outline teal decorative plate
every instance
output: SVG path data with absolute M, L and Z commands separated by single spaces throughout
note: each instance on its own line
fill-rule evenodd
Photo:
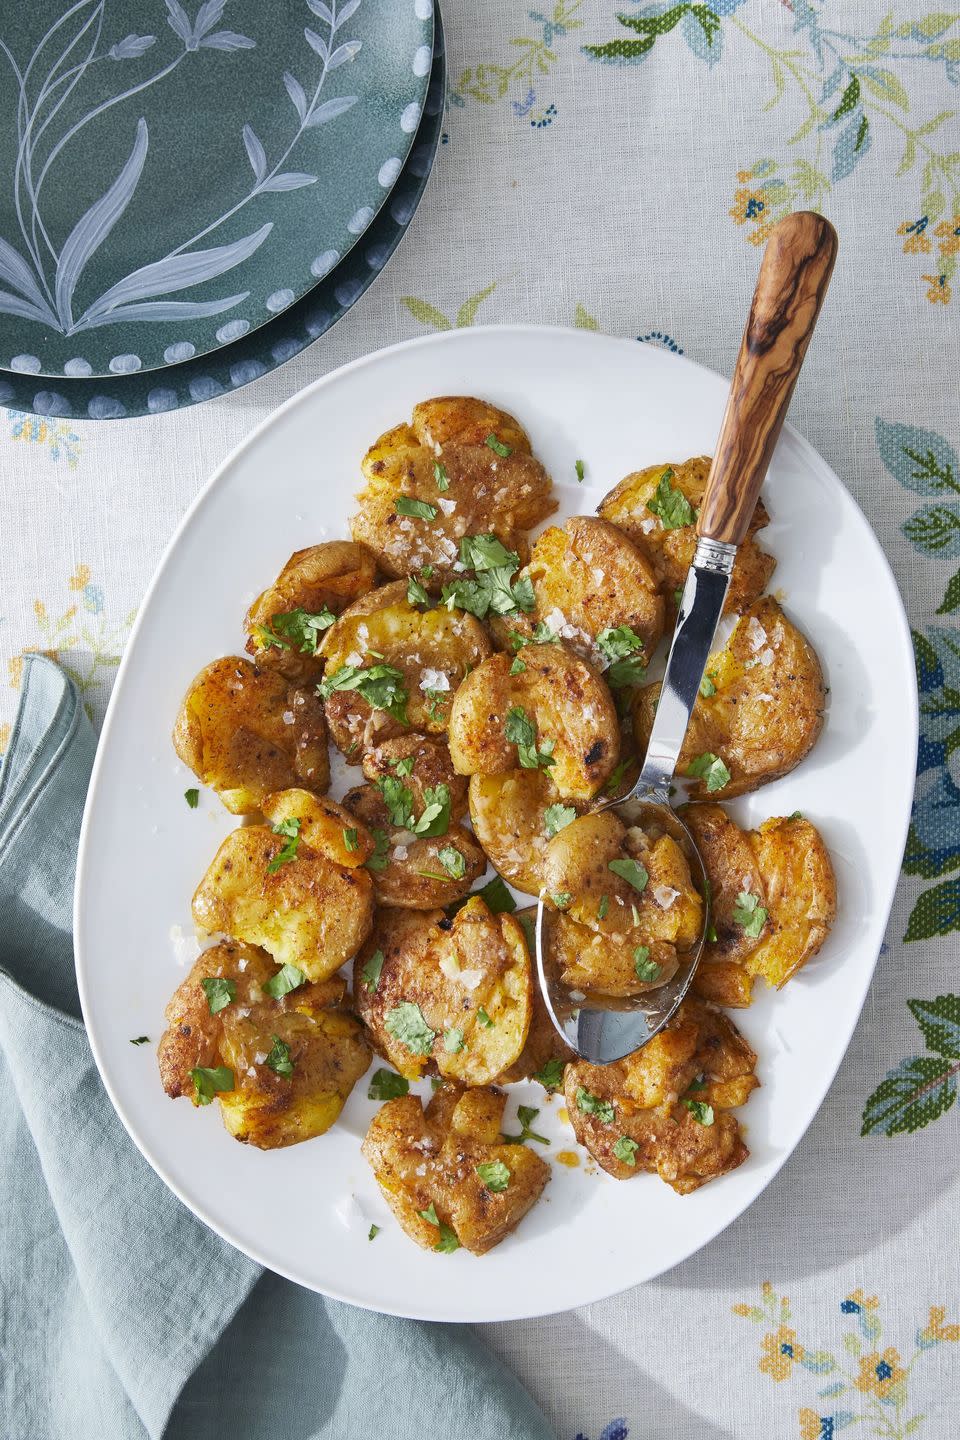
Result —
M 420 122 L 433 53 L 433 0 L 145 0 L 37 0 L 0 9 L 0 370 L 73 378 L 128 374 L 173 365 L 230 344 L 292 305 L 342 258 L 371 225 L 402 172 Z
M 45 416 L 73 418 L 114 419 L 183 408 L 239 388 L 289 360 L 326 333 L 368 289 L 396 249 L 423 196 L 441 137 L 446 72 L 443 54 L 443 34 L 439 12 L 436 18 L 435 51 L 422 122 L 409 157 L 388 201 L 359 245 L 303 298 L 262 327 L 247 334 L 220 353 L 190 360 L 158 374 L 114 375 L 105 380 L 63 378 L 51 383 L 23 373 L 0 374 L 0 405 Z

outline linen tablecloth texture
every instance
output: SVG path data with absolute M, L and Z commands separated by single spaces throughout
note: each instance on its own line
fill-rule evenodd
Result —
M 0 648 L 10 673 L 0 721 L 13 714 L 25 648 L 51 650 L 70 666 L 95 717 L 100 715 L 131 618 L 168 534 L 215 464 L 258 420 L 314 377 L 388 342 L 454 325 L 517 320 L 593 326 L 677 351 L 730 374 L 768 224 L 791 207 L 819 207 L 840 231 L 840 261 L 790 417 L 830 462 L 866 511 L 895 569 L 914 624 L 924 714 L 915 820 L 884 955 L 848 1056 L 822 1110 L 793 1158 L 750 1212 L 700 1254 L 657 1282 L 572 1314 L 484 1329 L 486 1337 L 529 1384 L 566 1440 L 658 1436 L 689 1440 L 833 1437 L 850 1424 L 858 1435 L 953 1440 L 960 1434 L 960 1290 L 957 1072 L 960 1068 L 960 754 L 960 461 L 957 255 L 960 251 L 960 13 L 922 0 L 714 0 L 636 4 L 634 0 L 457 0 L 445 9 L 451 89 L 436 174 L 408 238 L 384 275 L 329 337 L 275 374 L 196 409 L 123 423 L 58 422 L 6 413 L 0 445 L 6 500 L 0 534 L 3 579 Z
M 445 1434 L 459 1440 L 549 1440 L 549 1428 L 511 1374 L 463 1327 L 410 1323 L 330 1301 L 263 1271 L 194 1218 L 150 1169 L 123 1129 L 101 1085 L 79 1016 L 71 940 L 73 874 L 82 808 L 95 749 L 95 737 L 74 684 L 49 659 L 28 659 L 21 705 L 0 776 L 0 1429 L 3 1440 L 154 1440 L 315 1440 L 372 1435 L 421 1440 L 425 1416 L 446 1416 Z

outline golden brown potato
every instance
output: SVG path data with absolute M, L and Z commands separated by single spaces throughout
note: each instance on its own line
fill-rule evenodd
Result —
M 471 615 L 440 608 L 423 611 L 407 601 L 405 583 L 396 582 L 371 592 L 349 608 L 328 631 L 321 645 L 326 667 L 322 688 L 332 740 L 356 764 L 365 751 L 410 730 L 429 735 L 442 735 L 447 729 L 452 697 L 465 674 L 491 653 L 492 645 L 481 623 Z M 389 709 L 375 707 L 355 685 L 357 670 L 372 671 L 371 680 L 382 673 L 388 666 L 399 690 L 397 703 Z M 342 675 L 348 688 L 338 688 L 337 675 Z
M 493 1088 L 463 1090 L 457 1085 L 444 1084 L 424 1111 L 419 1097 L 409 1095 L 389 1101 L 377 1112 L 361 1146 L 387 1201 L 404 1231 L 423 1248 L 448 1253 L 461 1246 L 478 1255 L 485 1254 L 509 1234 L 539 1198 L 550 1176 L 549 1165 L 527 1145 L 499 1143 L 505 1095 Z
M 594 642 L 603 631 L 628 625 L 643 643 L 643 656 L 648 663 L 664 631 L 664 603 L 653 568 L 646 556 L 617 527 L 594 517 L 576 516 L 567 520 L 563 529 L 552 525 L 537 538 L 526 571 L 534 586 L 536 604 L 533 612 L 491 622 L 505 648 L 510 642 L 510 630 L 529 638 L 538 624 L 544 624 L 566 644 L 599 667 L 606 661 Z
M 711 695 L 698 697 L 680 756 L 678 774 L 688 776 L 719 758 L 730 775 L 725 781 L 722 767 L 713 766 L 712 773 L 689 787 L 692 799 L 704 799 L 714 790 L 726 800 L 791 772 L 809 752 L 822 730 L 825 700 L 824 681 L 817 656 L 803 634 L 787 619 L 776 600 L 766 596 L 741 615 L 726 645 L 708 659 L 706 672 L 715 688 Z M 641 752 L 645 752 L 660 685 L 649 685 L 636 690 L 633 715 L 636 742 Z
M 372 935 L 355 962 L 354 1003 L 381 1053 L 408 1079 L 418 1079 L 433 1062 L 440 1074 L 468 1085 L 485 1085 L 515 1062 L 524 1047 L 530 1023 L 532 991 L 531 967 L 522 927 L 509 914 L 493 915 L 480 897 L 472 897 L 451 920 L 440 910 L 425 912 L 389 908 L 378 911 Z
M 695 514 L 702 501 L 711 463 L 710 457 L 697 457 L 675 465 L 656 465 L 629 475 L 610 492 L 598 508 L 600 516 L 621 529 L 649 558 L 656 572 L 661 592 L 669 601 L 684 583 L 696 547 Z M 757 502 L 748 535 L 739 548 L 725 605 L 726 613 L 740 613 L 754 603 L 765 590 L 775 568 L 776 559 L 756 544 L 753 535 L 770 521 L 762 501 Z M 689 503 L 688 522 L 666 527 L 661 516 L 648 508 L 651 501 L 657 505 L 658 488 L 681 492 L 675 503 L 682 513 L 684 499 Z
M 677 969 L 678 954 L 691 950 L 701 936 L 704 903 L 694 886 L 687 861 L 676 840 L 664 833 L 647 835 L 639 826 L 627 829 L 617 815 L 608 810 L 584 816 L 568 825 L 549 843 L 542 867 L 546 903 L 562 915 L 550 928 L 550 953 L 565 983 L 575 989 L 617 996 L 634 995 L 670 979 Z
M 467 779 L 454 771 L 445 738 L 410 733 L 386 741 L 365 753 L 362 760 L 363 775 L 370 781 L 377 782 L 389 776 L 397 776 L 412 793 L 416 814 L 420 814 L 427 804 L 426 792 L 444 784 L 449 792 L 451 821 L 460 821 L 467 813 Z
M 549 476 L 530 452 L 529 441 L 514 419 L 471 397 L 443 397 L 415 407 L 413 428 L 401 424 L 379 438 L 364 457 L 362 469 L 368 485 L 358 496 L 360 508 L 350 523 L 354 539 L 370 546 L 386 574 L 399 578 L 421 572 L 425 565 L 433 568 L 425 582 L 436 594 L 443 583 L 458 577 L 459 541 L 466 535 L 495 534 L 509 550 L 526 557 L 524 532 L 556 510 Z M 430 506 L 429 517 L 401 513 L 409 500 Z M 498 450 L 485 443 L 490 436 Z
M 568 1065 L 565 1074 L 565 1102 L 578 1140 L 607 1172 L 619 1179 L 628 1179 L 642 1171 L 656 1173 L 682 1195 L 742 1164 L 748 1153 L 738 1121 L 728 1111 L 744 1103 L 758 1082 L 754 1073 L 756 1056 L 727 1017 L 694 998 L 687 998 L 667 1027 L 643 1048 L 623 1060 L 601 1068 L 580 1060 Z
M 318 797 L 299 789 L 288 789 L 266 797 L 263 803 L 263 814 L 274 826 L 293 819 L 299 821 L 298 837 L 302 842 L 341 866 L 351 869 L 366 865 L 375 850 L 374 838 L 362 823 L 358 825 L 355 817 L 348 808 L 325 797 Z
M 536 1080 L 549 1093 L 562 1087 L 564 1067 L 577 1056 L 558 1032 L 547 1011 L 537 978 L 534 972 L 530 1027 L 523 1050 L 517 1060 L 498 1077 L 498 1083 L 507 1084 L 525 1080 Z M 524 928 L 534 969 L 536 908 L 530 907 L 517 913 L 515 917 Z
M 296 837 L 275 833 L 269 826 L 252 825 L 234 831 L 225 838 L 193 897 L 193 917 L 198 928 L 209 933 L 220 932 L 267 950 L 279 964 L 293 964 L 312 980 L 325 980 L 357 952 L 372 927 L 373 887 L 369 873 L 364 868 L 348 868 Z
M 354 1084 L 369 1066 L 370 1051 L 358 1021 L 340 1008 L 346 992 L 343 980 L 333 979 L 320 984 L 302 983 L 275 999 L 266 987 L 279 972 L 268 954 L 256 948 L 227 941 L 203 952 L 166 1007 L 167 1028 L 158 1047 L 161 1079 L 168 1096 L 190 1096 L 196 1105 L 217 1096 L 225 1126 L 237 1139 L 268 1150 L 321 1135 L 334 1122 Z M 227 1066 L 227 1075 L 215 1077 L 231 1087 L 219 1091 L 196 1070 L 215 1070 Z
M 801 817 L 768 820 L 757 830 L 744 832 L 715 804 L 698 804 L 685 807 L 684 814 L 704 861 L 712 889 L 712 922 L 717 939 L 707 945 L 693 984 L 700 994 L 736 1007 L 750 1004 L 753 979 L 758 975 L 779 989 L 822 947 L 836 912 L 836 885 L 828 852 L 815 826 Z
M 619 753 L 619 732 L 616 713 L 608 688 L 588 664 L 557 644 L 524 646 L 524 672 L 511 676 L 511 656 L 501 652 L 491 656 L 468 676 L 455 695 L 451 711 L 449 733 L 450 755 L 458 773 L 494 775 L 517 768 L 518 758 L 523 768 L 541 768 L 549 768 L 550 778 L 562 799 L 591 799 L 614 769 Z M 529 766 L 524 765 L 524 734 L 532 729 L 533 737 L 526 749 Z M 508 739 L 508 729 L 518 738 Z
M 377 902 L 383 905 L 422 910 L 445 906 L 468 895 L 474 883 L 487 869 L 487 858 L 471 832 L 456 824 L 449 824 L 442 834 L 422 837 L 407 827 L 392 824 L 390 807 L 376 785 L 362 785 L 349 791 L 343 801 L 344 807 L 372 833 L 378 849 L 369 865 Z M 415 812 L 420 819 L 425 812 L 421 809 Z
M 366 547 L 350 541 L 328 541 L 293 553 L 272 585 L 253 602 L 246 617 L 247 640 L 246 649 L 262 668 L 276 669 L 291 679 L 303 681 L 321 677 L 324 662 L 317 652 L 320 637 L 334 616 L 373 587 L 376 573 L 376 558 Z
M 471 819 L 475 834 L 494 867 L 510 884 L 527 893 L 538 896 L 542 887 L 541 871 L 551 828 L 548 823 L 547 812 L 553 805 L 560 808 L 551 815 L 567 810 L 547 773 L 541 770 L 518 769 L 495 775 L 472 774 L 469 785 L 469 802 Z
M 295 785 L 323 794 L 329 786 L 329 760 L 323 706 L 311 690 L 292 687 L 277 673 L 257 669 L 249 660 L 228 656 L 208 663 L 192 682 L 177 717 L 172 741 L 179 757 L 203 783 L 216 790 L 227 809 L 235 814 L 257 813 L 265 795 Z

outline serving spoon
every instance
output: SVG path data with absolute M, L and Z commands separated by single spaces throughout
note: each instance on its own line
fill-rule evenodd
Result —
M 564 1039 L 583 1058 L 595 1064 L 609 1064 L 641 1048 L 670 1021 L 688 990 L 701 957 L 710 923 L 710 888 L 706 871 L 691 833 L 670 804 L 675 770 L 723 608 L 738 547 L 745 537 L 827 289 L 836 256 L 837 236 L 829 221 L 815 212 L 794 212 L 774 226 L 766 246 L 697 523 L 697 546 L 685 583 L 654 721 L 640 775 L 628 795 L 596 807 L 591 813 L 612 809 L 625 825 L 671 834 L 687 857 L 694 884 L 703 898 L 703 927 L 696 945 L 679 956 L 679 967 L 666 983 L 625 999 L 583 994 L 565 987 L 550 954 L 551 913 L 539 899 L 536 926 L 537 966 L 540 986 L 551 1020 Z

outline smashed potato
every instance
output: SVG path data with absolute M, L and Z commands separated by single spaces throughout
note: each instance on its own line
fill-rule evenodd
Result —
M 684 816 L 704 860 L 712 891 L 712 923 L 717 940 L 708 942 L 694 979 L 694 989 L 705 997 L 733 1007 L 749 1006 L 754 977 L 762 976 L 769 985 L 780 988 L 822 947 L 836 911 L 836 885 L 829 855 L 816 827 L 800 816 L 767 820 L 758 830 L 742 831 L 718 804 L 698 804 L 685 807 Z
M 493 865 L 508 882 L 524 892 L 538 896 L 543 884 L 541 871 L 550 834 L 547 813 L 553 805 L 564 811 L 558 791 L 546 773 L 540 770 L 518 769 L 495 775 L 472 774 L 469 784 L 469 803 L 471 819 L 476 836 Z
M 673 465 L 656 465 L 626 476 L 605 498 L 597 510 L 601 517 L 621 529 L 649 559 L 656 573 L 662 595 L 672 599 L 676 590 L 683 587 L 696 547 L 695 519 L 705 491 L 711 464 L 710 457 L 703 456 Z M 757 502 L 747 536 L 738 549 L 725 606 L 726 613 L 739 613 L 753 604 L 766 589 L 776 565 L 774 557 L 757 545 L 753 535 L 770 521 L 762 501 Z
M 298 822 L 297 836 L 307 845 L 321 852 L 337 864 L 350 869 L 365 865 L 375 850 L 375 840 L 364 825 L 357 825 L 355 816 L 344 805 L 299 789 L 289 789 L 266 797 L 263 803 L 263 814 L 275 827 L 292 820 Z
M 640 827 L 627 828 L 616 814 L 608 810 L 587 815 L 568 824 L 548 845 L 542 869 L 546 903 L 559 914 L 550 927 L 549 950 L 565 984 L 576 990 L 614 996 L 634 995 L 670 979 L 677 969 L 678 955 L 688 951 L 698 942 L 703 926 L 703 901 L 693 884 L 687 859 L 670 834 L 647 835 Z
M 350 524 L 354 539 L 370 547 L 385 573 L 396 578 L 430 570 L 423 583 L 436 594 L 443 583 L 458 578 L 459 542 L 466 535 L 494 534 L 509 550 L 526 557 L 525 532 L 556 510 L 548 474 L 532 455 L 526 434 L 512 416 L 472 397 L 440 397 L 415 407 L 412 426 L 400 425 L 380 436 L 361 463 L 367 486 L 358 496 L 359 509 Z
M 492 655 L 468 676 L 454 696 L 449 725 L 450 755 L 458 773 L 494 775 L 520 767 L 547 769 L 560 798 L 589 800 L 600 789 L 614 768 L 619 754 L 619 731 L 616 713 L 608 688 L 587 663 L 558 645 L 531 644 L 522 650 L 523 672 L 511 675 L 512 657 L 502 652 Z
M 267 988 L 280 972 L 262 949 L 227 941 L 203 952 L 171 999 L 165 1012 L 168 1026 L 159 1043 L 158 1056 L 163 1087 L 170 1097 L 189 1096 L 198 1104 L 217 1098 L 226 1128 L 237 1139 L 267 1150 L 293 1144 L 322 1134 L 333 1124 L 357 1079 L 368 1069 L 371 1053 L 357 1020 L 340 1008 L 346 991 L 343 981 L 335 978 L 320 984 L 302 983 L 274 997 Z M 208 1075 L 221 1069 L 226 1066 L 226 1074 Z
M 713 688 L 711 694 L 697 697 L 676 772 L 698 780 L 689 790 L 691 798 L 702 799 L 717 791 L 726 800 L 791 772 L 810 751 L 823 728 L 825 688 L 818 658 L 803 634 L 787 619 L 776 600 L 765 596 L 741 615 L 726 645 L 707 660 L 706 673 Z M 635 739 L 641 753 L 645 753 L 660 687 L 657 683 L 636 690 L 633 712 Z
M 369 864 L 378 903 L 423 911 L 447 905 L 468 895 L 474 883 L 487 869 L 487 858 L 472 833 L 457 824 L 448 824 L 441 834 L 418 836 L 415 831 L 392 822 L 390 806 L 376 785 L 354 787 L 344 798 L 344 807 L 372 833 L 378 847 Z M 421 816 L 430 813 L 422 808 L 414 813 Z
M 275 668 L 291 679 L 303 681 L 321 677 L 324 662 L 317 652 L 320 637 L 336 615 L 372 588 L 376 574 L 376 558 L 365 546 L 349 541 L 328 541 L 293 553 L 272 585 L 253 602 L 246 617 L 247 651 L 262 668 Z
M 382 1054 L 408 1079 L 418 1079 L 432 1063 L 442 1076 L 470 1085 L 487 1085 L 517 1060 L 526 1040 L 531 1016 L 532 974 L 524 934 L 518 922 L 508 914 L 493 915 L 481 898 L 474 896 L 450 920 L 443 911 L 380 909 L 369 941 L 354 963 L 354 1004 Z
M 550 1166 L 527 1145 L 501 1143 L 500 1136 L 505 1095 L 492 1087 L 464 1091 L 457 1085 L 444 1084 L 424 1110 L 419 1097 L 408 1095 L 389 1101 L 376 1113 L 361 1147 L 389 1205 L 404 1231 L 423 1248 L 447 1253 L 461 1246 L 476 1255 L 483 1255 L 504 1239 L 535 1204 L 550 1177 Z
M 330 777 L 326 727 L 322 705 L 312 690 L 293 687 L 278 673 L 262 670 L 241 657 L 224 657 L 208 664 L 194 679 L 180 708 L 172 738 L 177 755 L 202 782 L 215 790 L 231 814 L 256 813 L 267 793 L 299 785 L 321 794 L 328 788 Z
M 564 1086 L 566 1104 L 577 1139 L 610 1175 L 625 1180 L 643 1171 L 655 1173 L 681 1195 L 741 1165 L 748 1155 L 738 1120 L 728 1112 L 744 1103 L 758 1083 L 755 1074 L 756 1056 L 728 1018 L 696 998 L 686 998 L 669 1024 L 640 1051 L 608 1066 L 594 1066 L 578 1059 L 566 1067 Z
M 426 792 L 442 785 L 447 787 L 450 801 L 450 819 L 457 823 L 467 814 L 467 779 L 454 771 L 445 738 L 412 733 L 393 738 L 364 753 L 361 764 L 365 779 L 375 783 L 389 776 L 399 777 L 411 792 L 416 813 L 420 815 L 428 802 Z
M 397 582 L 376 589 L 350 607 L 328 631 L 320 647 L 327 665 L 321 690 L 332 740 L 348 758 L 358 764 L 364 752 L 411 729 L 424 735 L 442 735 L 447 728 L 452 697 L 466 673 L 491 653 L 492 645 L 481 623 L 474 616 L 441 608 L 424 610 L 408 602 L 406 584 Z M 378 693 L 386 680 L 389 695 Z
M 324 843 L 320 830 L 315 831 L 317 849 L 299 837 L 290 821 L 281 835 L 266 825 L 250 825 L 234 831 L 225 838 L 193 897 L 193 917 L 198 928 L 209 933 L 220 932 L 267 950 L 279 964 L 293 964 L 311 980 L 324 980 L 355 954 L 370 930 L 373 917 L 373 887 L 368 871 L 338 863 L 339 847 L 320 848 Z
M 534 1080 L 550 1093 L 562 1087 L 564 1067 L 577 1056 L 557 1030 L 548 1013 L 537 978 L 534 974 L 530 1025 L 525 1045 L 518 1059 L 498 1077 L 499 1084 L 507 1084 L 527 1080 Z M 517 912 L 515 919 L 525 928 L 532 960 L 534 955 L 536 915 L 536 907 Z
M 537 625 L 544 625 L 556 636 L 596 665 L 604 661 L 595 641 L 605 631 L 627 625 L 642 642 L 642 656 L 648 663 L 663 633 L 665 608 L 653 567 L 643 552 L 621 531 L 604 520 L 586 516 L 574 516 L 561 528 L 552 525 L 537 538 L 525 573 L 533 583 L 536 603 L 532 613 L 495 621 L 493 628 L 506 646 L 512 631 L 529 638 Z

